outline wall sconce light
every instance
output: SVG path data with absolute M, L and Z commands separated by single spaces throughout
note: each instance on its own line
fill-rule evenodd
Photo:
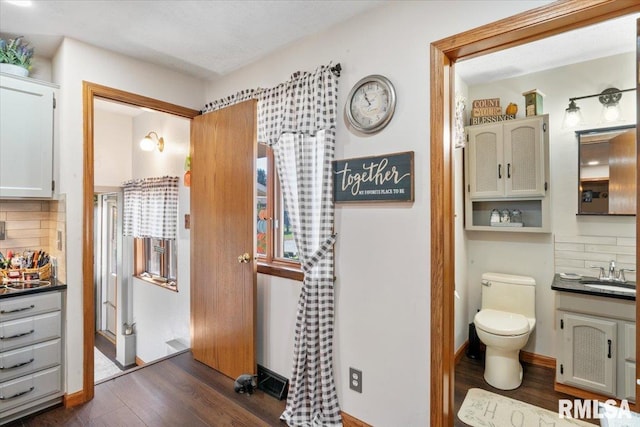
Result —
M 161 153 L 164 149 L 164 139 L 158 136 L 156 132 L 151 131 L 140 141 L 139 145 L 142 151 L 152 151 L 156 146 Z M 155 136 L 155 142 L 152 138 L 152 136 Z
M 623 92 L 633 91 L 635 88 L 620 90 L 616 88 L 608 88 L 598 94 L 595 94 L 570 98 L 568 108 L 566 108 L 562 128 L 572 128 L 584 123 L 580 109 L 575 102 L 576 100 L 597 97 L 603 106 L 601 114 L 601 123 L 609 123 L 621 120 L 621 113 L 618 105 Z

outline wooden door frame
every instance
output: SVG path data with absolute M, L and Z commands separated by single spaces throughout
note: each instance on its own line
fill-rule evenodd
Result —
M 430 122 L 431 236 L 431 287 L 430 348 L 431 353 L 430 376 L 430 425 L 436 427 L 453 426 L 455 417 L 454 410 L 454 214 L 454 165 L 451 133 L 453 126 L 451 117 L 454 89 L 454 63 L 463 59 L 488 54 L 617 17 L 640 11 L 640 6 L 637 2 L 622 0 L 561 0 L 499 21 L 434 42 L 430 49 Z M 638 222 L 640 216 L 636 216 L 636 232 L 640 240 Z M 640 318 L 640 308 L 636 303 L 636 318 Z M 636 264 L 640 265 L 640 253 L 636 253 Z M 636 346 L 636 354 L 640 358 L 640 346 Z M 640 387 L 636 386 L 637 395 Z
M 82 251 L 83 339 L 83 390 L 65 397 L 65 406 L 74 406 L 91 400 L 94 395 L 94 362 L 93 355 L 95 329 L 94 280 L 94 234 L 93 204 L 94 182 L 94 102 L 96 98 L 124 103 L 137 107 L 145 107 L 156 111 L 190 119 L 200 114 L 200 111 L 184 107 L 147 97 L 89 82 L 83 80 L 83 228 Z

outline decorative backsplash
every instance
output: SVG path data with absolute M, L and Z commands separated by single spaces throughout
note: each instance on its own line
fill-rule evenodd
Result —
M 615 261 L 617 269 L 622 268 L 636 270 L 636 237 L 606 236 L 568 236 L 556 235 L 554 249 L 556 273 L 576 273 L 587 276 L 598 277 L 598 269 L 590 266 L 607 268 L 611 260 Z M 627 280 L 636 281 L 636 273 L 625 273 Z
M 6 240 L 0 240 L 0 252 L 6 255 L 8 251 L 20 253 L 28 249 L 38 250 L 42 249 L 58 260 L 58 279 L 66 284 L 66 201 L 63 197 L 61 200 L 43 200 L 0 200 L 0 221 L 5 221 L 6 227 Z

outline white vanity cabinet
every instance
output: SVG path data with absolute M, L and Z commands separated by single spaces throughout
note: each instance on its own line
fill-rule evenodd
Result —
M 551 229 L 549 225 L 548 186 L 549 177 L 548 162 L 549 155 L 548 124 L 548 115 L 541 115 L 527 118 L 467 127 L 468 144 L 465 150 L 465 178 L 466 210 L 465 227 L 470 230 L 488 230 L 530 232 L 547 232 Z M 490 214 L 493 209 L 519 209 L 523 215 L 524 227 L 491 227 Z
M 622 326 L 624 343 L 623 358 L 623 394 L 622 398 L 627 399 L 631 401 L 635 401 L 635 394 L 636 364 L 636 323 L 626 322 Z
M 40 410 L 60 402 L 63 394 L 62 355 L 62 293 L 58 291 L 41 293 L 0 299 L 0 425 L 33 412 Z
M 607 319 L 568 312 L 558 312 L 560 325 L 561 347 L 562 354 L 558 354 L 559 363 L 556 368 L 563 383 L 590 390 L 614 397 L 616 393 L 616 354 L 614 347 L 617 343 L 617 323 Z
M 0 74 L 0 198 L 52 198 L 54 184 L 53 177 L 54 122 L 55 94 L 57 86 L 32 79 Z
M 556 335 L 557 339 L 556 378 L 557 383 L 566 385 L 608 396 L 635 401 L 635 301 L 566 292 L 556 292 Z

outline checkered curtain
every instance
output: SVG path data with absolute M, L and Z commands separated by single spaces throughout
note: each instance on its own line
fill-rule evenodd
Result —
M 179 178 L 166 176 L 126 181 L 123 185 L 124 202 L 123 213 L 123 235 L 139 238 L 176 239 L 178 211 L 178 198 Z
M 260 94 L 258 106 L 258 138 L 272 146 L 283 191 L 286 208 L 289 214 L 304 274 L 304 280 L 298 306 L 295 334 L 293 371 L 285 411 L 280 417 L 291 426 L 342 426 L 340 410 L 333 374 L 334 292 L 334 213 L 332 197 L 332 162 L 334 158 L 337 97 L 337 79 L 328 66 L 321 67 L 314 72 L 295 75 L 292 80 Z

